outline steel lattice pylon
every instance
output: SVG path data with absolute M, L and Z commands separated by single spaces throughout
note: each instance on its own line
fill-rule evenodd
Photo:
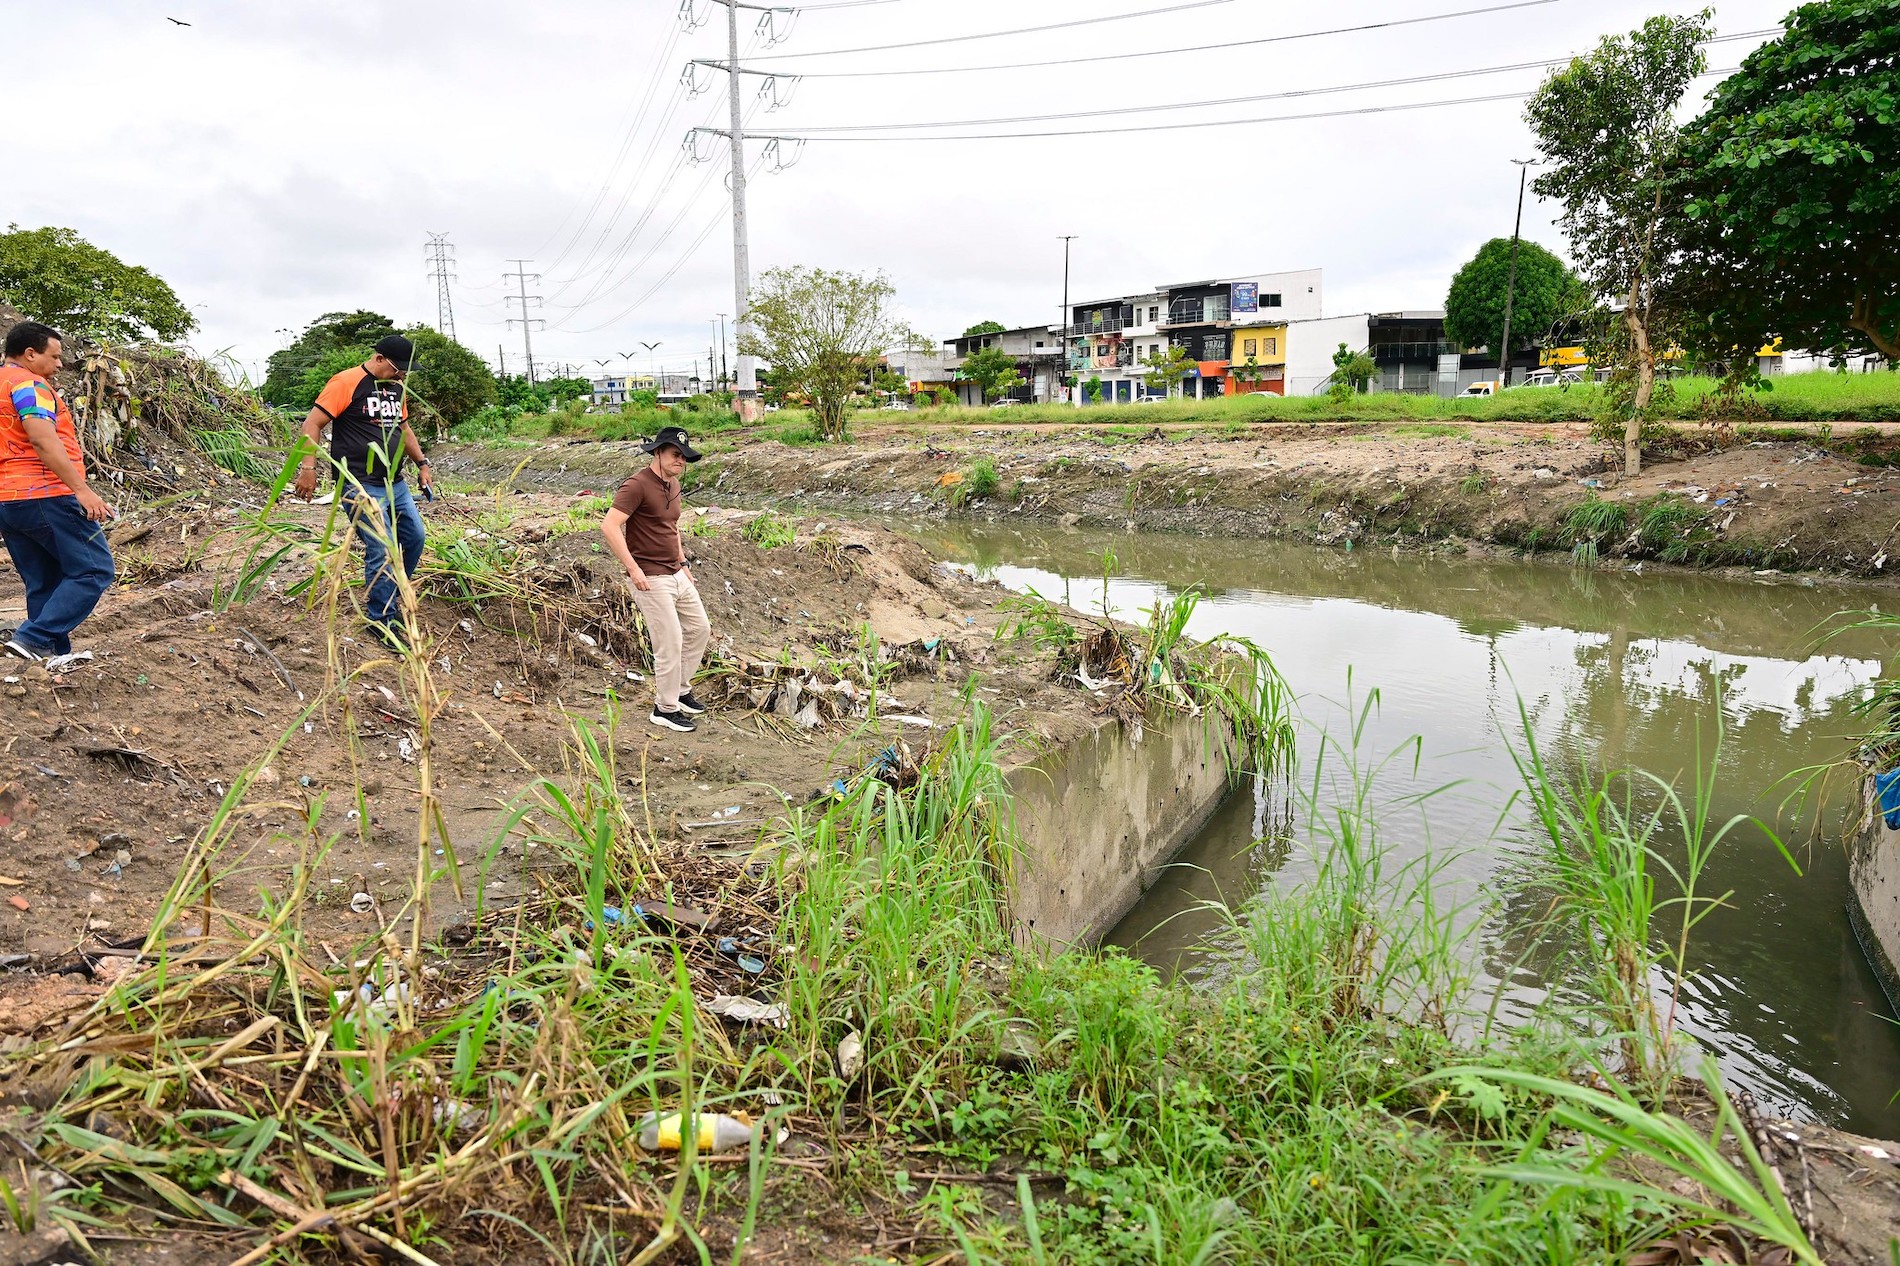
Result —
M 456 340 L 450 285 L 451 281 L 456 279 L 454 272 L 454 249 L 446 233 L 431 233 L 427 258 L 431 265 L 429 276 L 437 282 L 438 296 L 438 331 L 452 340 Z

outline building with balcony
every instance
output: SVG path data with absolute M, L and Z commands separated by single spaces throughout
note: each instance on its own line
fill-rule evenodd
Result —
M 1072 304 L 1066 340 L 1066 363 L 1079 403 L 1089 403 L 1091 390 L 1098 392 L 1102 403 L 1129 403 L 1143 398 L 1145 392 L 1143 359 L 1164 345 L 1156 331 L 1164 310 L 1165 296 L 1157 292 L 1146 292 L 1115 299 Z
M 961 366 L 968 357 L 985 348 L 996 348 L 1012 358 L 1023 382 L 1006 396 L 1021 403 L 1041 403 L 1061 399 L 1063 369 L 1060 334 L 1056 326 L 1035 325 L 993 333 L 945 340 L 944 366 L 950 371 L 960 403 L 974 407 L 986 404 L 979 386 L 963 377 Z
M 1322 270 L 1312 269 L 1178 284 L 1161 288 L 1168 302 L 1157 329 L 1168 343 L 1185 351 L 1196 368 L 1183 385 L 1183 393 L 1199 398 L 1233 393 L 1233 332 L 1240 327 L 1318 319 L 1322 307 Z

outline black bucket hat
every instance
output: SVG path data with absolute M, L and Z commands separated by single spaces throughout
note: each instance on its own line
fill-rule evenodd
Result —
M 691 447 L 685 429 L 675 426 L 663 427 L 652 439 L 641 446 L 641 451 L 652 454 L 664 447 L 672 447 L 678 449 L 689 463 L 698 462 L 703 455 Z

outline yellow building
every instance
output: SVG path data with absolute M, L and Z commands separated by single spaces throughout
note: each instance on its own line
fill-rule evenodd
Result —
M 1241 327 L 1233 331 L 1226 393 L 1230 395 L 1263 392 L 1283 395 L 1285 391 L 1285 373 L 1287 326 L 1280 324 Z

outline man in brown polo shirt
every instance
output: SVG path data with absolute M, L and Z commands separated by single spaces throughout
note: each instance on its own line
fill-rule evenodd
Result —
M 651 463 L 623 483 L 600 527 L 609 548 L 627 572 L 634 601 L 648 629 L 654 657 L 655 702 L 649 719 L 651 724 L 686 734 L 697 729 L 692 719 L 706 710 L 689 690 L 709 640 L 709 623 L 687 563 L 678 525 L 681 509 L 680 475 L 688 463 L 700 460 L 682 427 L 665 427 L 641 450 L 652 455 Z

